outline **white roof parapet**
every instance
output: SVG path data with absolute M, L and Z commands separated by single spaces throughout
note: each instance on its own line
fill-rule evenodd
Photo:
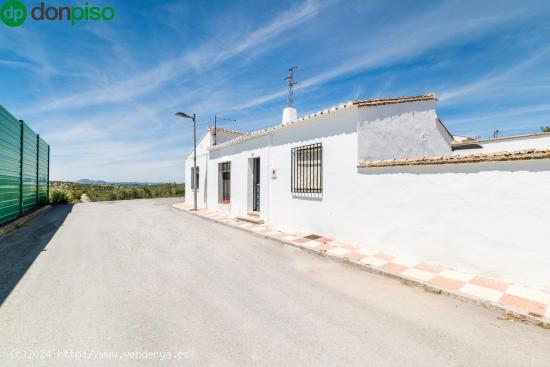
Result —
M 437 99 L 434 93 L 430 92 L 424 95 L 414 96 L 408 96 L 393 98 L 385 98 L 365 100 L 360 100 L 350 101 L 305 116 L 293 121 L 291 121 L 284 125 L 280 124 L 274 125 L 270 127 L 255 131 L 209 148 L 209 150 L 219 150 L 231 145 L 237 144 L 243 141 L 259 137 L 270 134 L 281 129 L 291 128 L 301 123 L 321 116 L 330 114 L 339 111 L 354 107 L 366 107 L 379 106 L 391 104 L 426 101 L 432 100 L 436 101 Z
M 246 135 L 249 133 L 240 131 L 220 127 L 216 127 L 216 131 L 225 132 L 234 134 L 239 135 Z M 213 126 L 209 126 L 209 130 L 212 131 L 214 131 L 214 127 Z
M 462 141 L 456 142 L 452 145 L 455 146 L 467 145 L 470 143 L 488 143 L 502 141 L 517 140 L 535 138 L 539 137 L 550 136 L 550 132 L 533 132 L 533 133 L 505 136 L 494 138 L 486 138 L 474 139 L 470 141 Z

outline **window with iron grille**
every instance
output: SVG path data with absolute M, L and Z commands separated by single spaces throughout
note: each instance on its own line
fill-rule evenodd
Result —
M 199 189 L 199 167 L 196 167 L 196 174 L 195 171 L 195 167 L 191 167 L 191 189 Z
M 298 147 L 292 149 L 291 176 L 291 189 L 292 193 L 322 193 L 322 144 L 320 143 Z
M 224 162 L 218 164 L 219 172 L 219 190 L 218 201 L 221 203 L 230 203 L 230 195 L 231 189 L 230 191 L 231 177 L 231 162 Z

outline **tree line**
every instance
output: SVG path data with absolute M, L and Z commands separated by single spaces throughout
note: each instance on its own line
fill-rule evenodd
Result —
M 185 188 L 185 184 L 170 183 L 162 184 L 81 184 L 72 182 L 56 181 L 50 182 L 50 201 L 52 204 L 69 203 L 75 203 L 80 202 L 84 193 L 90 201 L 108 201 L 137 199 L 154 198 L 184 197 Z

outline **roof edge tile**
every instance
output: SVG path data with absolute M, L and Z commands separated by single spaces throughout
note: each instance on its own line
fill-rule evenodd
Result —
M 437 101 L 435 93 L 431 92 L 424 95 L 412 96 L 407 96 L 392 98 L 371 99 L 367 100 L 357 100 L 352 103 L 360 108 L 363 107 L 379 106 L 382 105 L 393 104 L 413 102 L 424 101 L 431 101 L 429 100 Z
M 419 166 L 432 165 L 455 164 L 510 161 L 527 160 L 550 159 L 550 149 L 536 150 L 527 150 L 476 154 L 462 155 L 455 155 L 432 157 L 426 157 L 407 159 L 375 160 L 360 162 L 357 167 L 362 168 L 399 167 L 406 166 Z
M 437 99 L 434 93 L 430 92 L 424 95 L 387 98 L 379 99 L 361 100 L 349 101 L 299 118 L 284 125 L 279 124 L 255 131 L 247 133 L 225 142 L 209 148 L 209 150 L 219 150 L 224 148 L 247 140 L 266 135 L 278 130 L 295 127 L 301 123 L 320 116 L 325 116 L 332 113 L 354 107 L 362 107 L 377 106 L 389 104 L 423 101 L 427 101 L 432 100 L 436 101 Z

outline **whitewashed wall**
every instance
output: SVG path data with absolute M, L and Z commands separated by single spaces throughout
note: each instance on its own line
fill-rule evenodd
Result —
M 424 101 L 410 103 L 394 104 L 372 107 L 365 107 L 358 110 L 359 123 L 358 127 L 359 151 L 359 160 L 378 160 L 427 157 L 431 157 L 451 154 L 451 140 L 444 128 L 437 121 L 435 110 L 435 101 Z
M 208 196 L 208 208 L 229 210 L 233 215 L 245 215 L 247 211 L 248 159 L 253 156 L 260 156 L 262 161 L 261 216 L 266 222 L 289 230 L 320 234 L 401 256 L 418 258 L 464 271 L 510 281 L 550 291 L 550 244 L 548 232 L 550 213 L 546 204 L 550 202 L 550 160 L 366 169 L 357 169 L 359 151 L 357 129 L 360 118 L 357 109 L 348 109 L 320 117 L 291 128 L 280 129 L 276 133 L 210 152 L 209 171 L 217 170 L 217 163 L 225 161 L 232 161 L 231 204 L 226 206 L 217 204 L 217 197 Z M 319 142 L 323 143 L 323 193 L 321 198 L 296 197 L 291 192 L 291 148 Z M 217 193 L 217 181 L 209 180 L 208 192 Z M 270 168 L 276 169 L 276 178 L 270 178 Z

